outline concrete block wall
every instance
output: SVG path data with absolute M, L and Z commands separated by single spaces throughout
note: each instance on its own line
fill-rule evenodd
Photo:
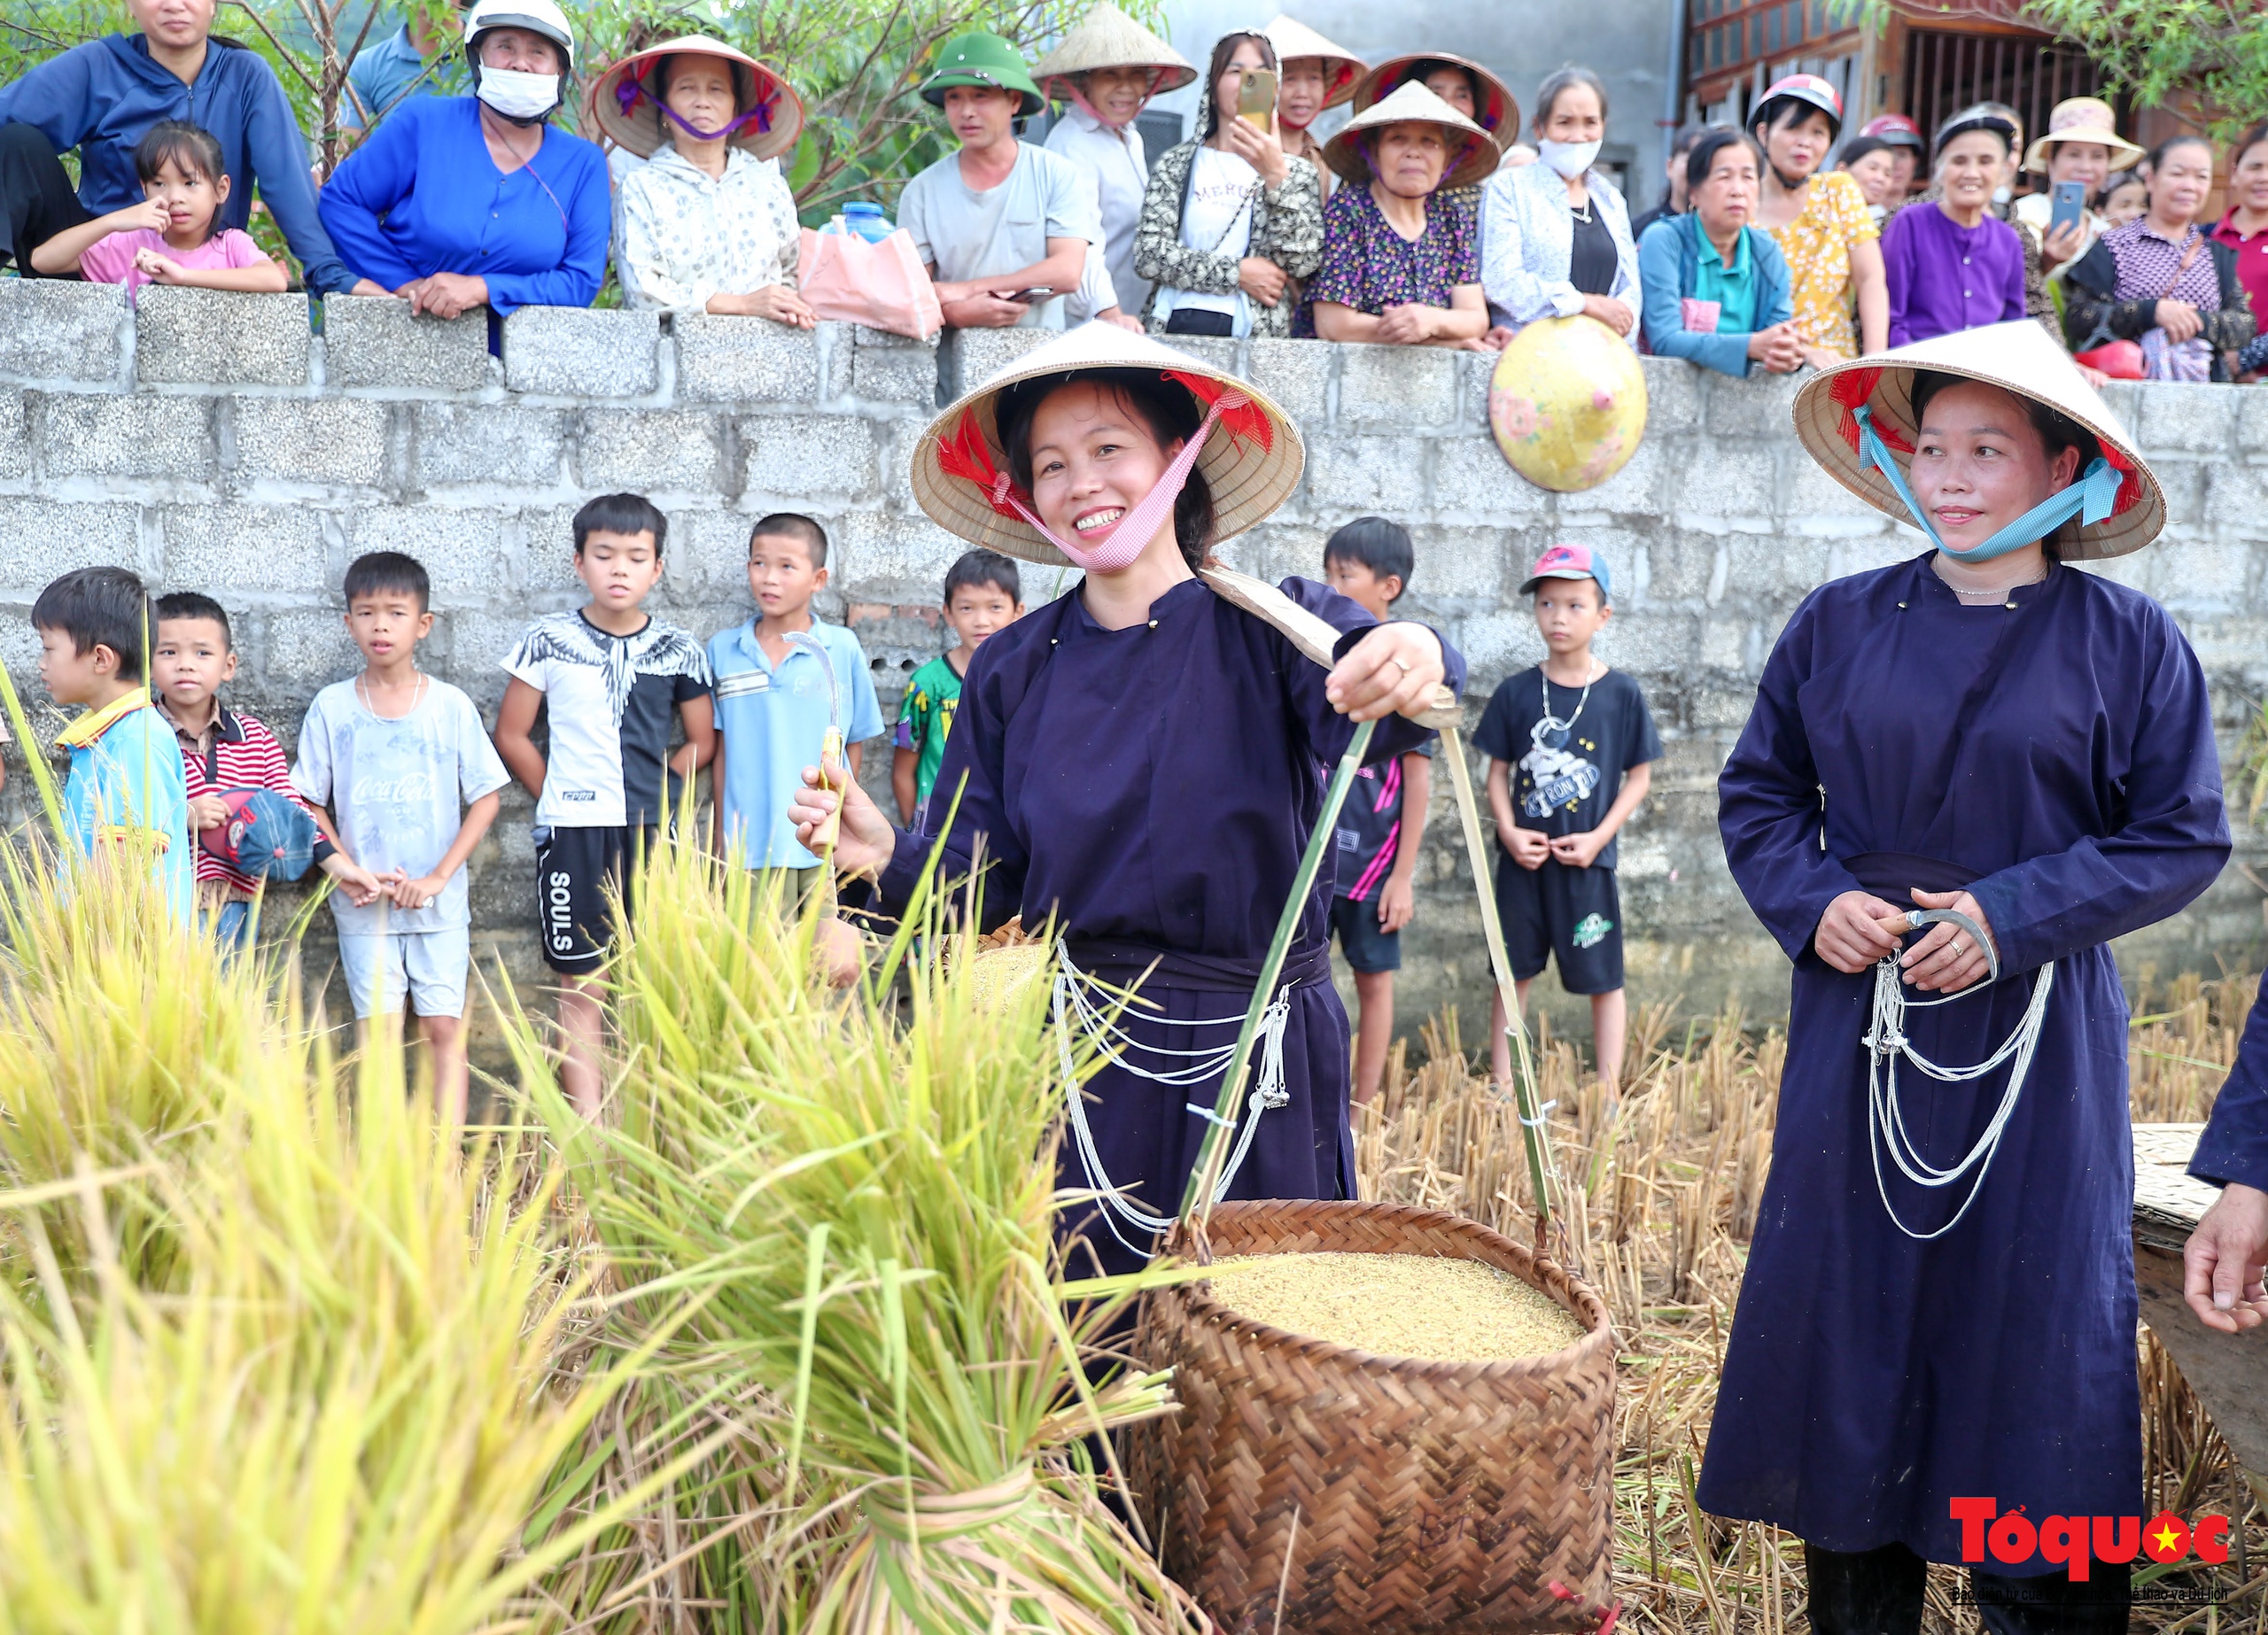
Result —
M 529 307 L 504 322 L 493 356 L 485 318 L 411 319 L 403 302 L 338 298 L 312 314 L 306 298 L 145 288 L 136 310 L 115 288 L 0 280 L 0 658 L 35 700 L 28 605 L 48 578 L 91 562 L 134 566 L 158 589 L 205 589 L 237 617 L 243 666 L 234 695 L 292 743 L 307 699 L 355 666 L 337 593 L 346 562 L 371 548 L 407 549 L 434 573 L 437 621 L 423 662 L 492 713 L 503 688 L 497 661 L 532 615 L 577 604 L 567 521 L 582 500 L 624 487 L 649 494 L 672 519 L 658 613 L 705 636 L 750 614 L 742 564 L 750 523 L 774 508 L 816 515 L 835 540 L 821 612 L 859 632 L 889 717 L 910 670 L 941 647 L 936 603 L 944 570 L 962 547 L 920 514 L 905 478 L 912 446 L 937 405 L 1044 339 L 1033 331 L 960 332 L 936 347 L 839 324 L 798 333 L 754 320 Z M 1789 430 L 1790 382 L 1741 382 L 1650 359 L 1648 438 L 1626 469 L 1590 493 L 1557 496 L 1527 484 L 1502 461 L 1484 423 L 1488 358 L 1429 351 L 1259 340 L 1188 345 L 1270 392 L 1299 420 L 1308 451 L 1306 478 L 1283 512 L 1223 553 L 1250 572 L 1315 574 L 1329 531 L 1366 511 L 1403 520 L 1419 542 L 1408 610 L 1437 624 L 1472 660 L 1471 708 L 1542 652 L 1518 585 L 1548 542 L 1575 539 L 1609 552 L 1619 590 L 1602 655 L 1643 683 L 1669 750 L 1621 853 L 1633 997 L 1704 1011 L 1735 999 L 1759 1015 L 1785 1009 L 1785 968 L 1731 887 L 1715 834 L 1713 780 L 1780 624 L 1813 585 L 1914 554 L 1918 538 L 1852 500 L 1813 467 Z M 2175 520 L 2166 542 L 2104 570 L 2166 601 L 2204 656 L 2232 755 L 2268 681 L 2268 395 L 2223 386 L 2119 387 L 2117 400 L 2166 483 Z M 1445 1002 L 1486 1004 L 1487 963 L 1446 779 L 1438 780 L 1402 987 L 1405 1025 Z M 2258 961 L 2263 894 L 2235 867 L 2199 906 L 2124 949 L 2131 974 Z M 477 931 L 521 972 L 534 972 L 529 804 L 516 794 L 473 864 Z M 1075 575 L 1028 568 L 1027 600 L 1055 595 Z M 886 796 L 889 754 L 878 744 L 866 774 Z M 7 807 L 22 816 L 24 779 L 12 779 Z

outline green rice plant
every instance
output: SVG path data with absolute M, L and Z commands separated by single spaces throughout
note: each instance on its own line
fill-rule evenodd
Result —
M 572 1186 L 623 1284 L 610 1299 L 625 1342 L 643 1337 L 666 1302 L 695 1295 L 702 1307 L 660 1350 L 667 1395 L 643 1381 L 639 1391 L 664 1421 L 684 1420 L 708 1404 L 747 1401 L 761 1414 L 760 1462 L 728 1460 L 679 1495 L 680 1556 L 706 1558 L 687 1591 L 711 1607 L 711 1628 L 874 1635 L 1007 1629 L 1137 1635 L 1194 1628 L 1195 1619 L 1143 1548 L 1100 1505 L 1081 1439 L 1170 1408 L 1164 1376 L 1129 1373 L 1091 1385 L 1097 1341 L 1149 1277 L 1070 1281 L 1054 1245 L 1054 1136 L 1065 1085 L 1044 980 L 1027 985 L 1000 1010 L 974 1003 L 973 960 L 914 959 L 912 931 L 901 931 L 867 987 L 830 995 L 814 967 L 815 908 L 796 918 L 753 876 L 670 846 L 650 860 L 637 893 L 638 923 L 611 972 L 620 1058 L 607 1122 L 586 1126 L 551 1086 L 548 1059 L 524 1018 L 509 1028 L 529 1086 L 569 1165 Z M 933 948 L 950 940 L 936 913 L 909 916 Z
M 617 1512 L 553 1530 L 541 1509 L 559 1461 L 646 1359 L 634 1352 L 610 1368 L 557 1374 L 586 1280 L 559 1243 L 549 1185 L 528 1172 L 517 1150 L 459 1154 L 456 1137 L 406 1085 L 400 1050 L 381 1044 L 347 1071 L 294 1019 L 287 993 L 268 1048 L 210 1085 L 206 1125 L 196 1143 L 149 1147 L 129 1174 L 106 1180 L 91 1173 L 0 1197 L 17 1218 L 39 1298 L 0 1285 L 0 1631 L 91 1631 L 438 1635 L 543 1622 L 527 1592 Z M 167 1289 L 144 1287 L 120 1254 L 113 1212 L 120 1197 L 165 1219 L 177 1247 Z M 44 1224 L 57 1201 L 67 1201 L 90 1258 L 83 1277 L 65 1270 Z M 619 1497 L 625 1512 L 649 1497 L 635 1488 Z

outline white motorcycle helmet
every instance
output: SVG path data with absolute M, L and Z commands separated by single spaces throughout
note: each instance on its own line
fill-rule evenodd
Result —
M 574 37 L 571 25 L 555 0 L 476 0 L 463 17 L 462 34 L 473 92 L 485 102 L 514 122 L 531 126 L 547 118 L 562 104 L 557 84 L 571 74 L 574 66 Z M 553 77 L 497 70 L 487 71 L 490 81 L 507 80 L 509 86 L 491 83 L 487 92 L 509 94 L 484 94 L 484 69 L 478 52 L 482 35 L 502 27 L 524 29 L 552 43 L 562 54 L 563 73 Z M 537 109 L 535 104 L 542 99 L 538 88 L 529 82 L 546 79 L 554 81 L 548 105 Z

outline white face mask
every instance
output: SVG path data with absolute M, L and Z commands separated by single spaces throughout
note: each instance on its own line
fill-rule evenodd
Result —
M 1604 144 L 1599 141 L 1569 143 L 1545 139 L 1539 143 L 1539 159 L 1564 178 L 1572 179 L 1588 171 L 1595 162 Z
M 478 98 L 508 119 L 532 120 L 542 118 L 559 105 L 559 76 L 484 66 L 480 69 Z

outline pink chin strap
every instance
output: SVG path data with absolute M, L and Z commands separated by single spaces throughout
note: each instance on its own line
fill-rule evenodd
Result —
M 1168 519 L 1206 442 L 1223 413 L 1244 408 L 1251 400 L 1243 393 L 1227 390 L 1214 400 L 1200 427 L 1188 439 L 1147 495 L 1113 525 L 1100 541 L 1091 545 L 1065 539 L 1049 529 L 1015 492 L 1009 472 L 995 474 L 990 498 L 995 510 L 1013 510 L 1079 568 L 1088 571 L 1115 572 L 1134 563 Z

